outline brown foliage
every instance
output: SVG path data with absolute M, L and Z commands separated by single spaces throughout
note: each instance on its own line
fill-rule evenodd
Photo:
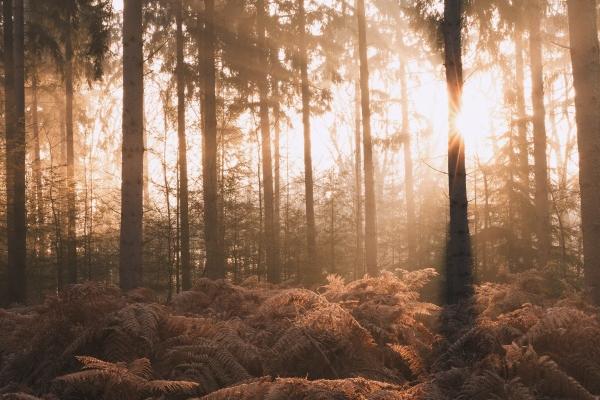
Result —
M 474 302 L 445 309 L 420 301 L 419 291 L 435 273 L 431 270 L 388 274 L 347 283 L 334 276 L 318 293 L 304 289 L 254 285 L 236 286 L 223 281 L 201 280 L 193 290 L 176 296 L 171 305 L 156 305 L 152 292 L 140 291 L 123 295 L 115 288 L 92 284 L 76 285 L 36 307 L 0 310 L 0 393 L 3 399 L 104 399 L 184 399 L 189 398 L 222 399 L 366 399 L 592 399 L 600 394 L 600 326 L 596 309 L 545 276 L 528 272 L 508 278 L 506 282 L 480 285 Z M 443 335 L 452 327 L 453 335 Z

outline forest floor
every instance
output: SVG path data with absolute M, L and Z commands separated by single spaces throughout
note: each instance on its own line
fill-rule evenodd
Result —
M 176 295 L 170 305 L 159 304 L 152 292 L 142 289 L 124 294 L 117 289 L 96 284 L 78 284 L 36 306 L 0 310 L 0 399 L 191 399 L 484 399 L 594 399 L 600 392 L 600 314 L 565 283 L 533 271 L 507 277 L 504 282 L 479 285 L 471 303 L 444 309 L 420 300 L 422 289 L 436 274 L 430 269 L 412 272 L 387 273 L 378 278 L 366 278 L 345 284 L 340 278 L 333 278 L 317 292 L 298 288 L 274 287 L 250 281 L 238 286 L 222 281 L 199 280 L 193 290 Z

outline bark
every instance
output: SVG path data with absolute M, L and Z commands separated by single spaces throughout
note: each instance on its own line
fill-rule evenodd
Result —
M 365 244 L 366 272 L 373 276 L 379 274 L 379 268 L 377 262 L 377 223 L 375 193 L 375 187 L 373 153 L 373 147 L 371 133 L 371 117 L 369 91 L 369 75 L 367 53 L 365 7 L 364 0 L 357 0 L 356 4 L 356 8 L 358 27 L 358 42 L 360 69 L 360 85 L 363 140 L 365 192 Z
M 321 271 L 318 264 L 316 249 L 316 232 L 314 202 L 314 186 L 312 156 L 311 131 L 310 118 L 310 92 L 308 76 L 308 59 L 306 37 L 306 21 L 304 0 L 299 0 L 298 18 L 299 30 L 299 51 L 301 79 L 302 116 L 304 143 L 304 164 L 305 186 L 305 198 L 307 241 L 307 254 L 306 271 L 304 275 L 304 281 L 309 284 L 319 282 L 321 278 Z
M 579 173 L 579 180 L 581 195 L 581 210 L 585 283 L 595 303 L 600 304 L 600 237 L 600 161 L 598 157 L 598 149 L 600 149 L 600 115 L 598 111 L 600 107 L 600 55 L 598 37 L 596 4 L 596 0 L 567 0 L 570 38 L 570 49 L 572 62 L 575 93 L 576 121 L 580 168 Z
M 356 241 L 356 246 L 354 278 L 357 279 L 365 273 L 364 255 L 363 246 L 364 241 L 363 234 L 363 216 L 362 209 L 363 205 L 362 174 L 362 157 L 361 134 L 361 114 L 360 91 L 360 83 L 358 79 L 355 82 L 355 128 L 354 132 L 355 150 L 354 158 L 355 176 L 355 219 Z
M 203 111 L 204 126 L 202 159 L 203 163 L 203 188 L 204 210 L 204 229 L 206 252 L 206 258 L 205 275 L 212 279 L 221 279 L 225 277 L 225 270 L 223 245 L 220 238 L 220 231 L 218 209 L 218 180 L 217 157 L 217 125 L 216 94 L 215 49 L 216 42 L 214 22 L 214 0 L 205 0 L 205 24 L 202 44 L 204 56 L 203 75 L 203 100 L 204 104 Z
M 76 202 L 75 187 L 74 164 L 74 136 L 73 103 L 74 92 L 73 83 L 73 61 L 72 26 L 71 13 L 69 10 L 66 30 L 65 45 L 65 64 L 64 68 L 65 100 L 66 111 L 65 115 L 66 121 L 66 143 L 67 163 L 66 167 L 67 171 L 66 179 L 67 197 L 67 265 L 68 283 L 73 284 L 77 282 L 77 264 L 76 241 Z
M 123 123 L 121 209 L 120 248 L 120 285 L 122 289 L 128 290 L 142 285 L 143 205 L 143 161 L 144 157 L 143 108 L 143 55 L 142 0 L 124 0 L 123 27 Z
M 185 92 L 184 69 L 183 11 L 183 0 L 178 0 L 176 13 L 177 33 L 176 39 L 177 45 L 177 64 L 176 68 L 177 80 L 177 97 L 178 101 L 177 106 L 178 152 L 179 186 L 178 195 L 179 206 L 180 242 L 182 282 L 183 291 L 191 289 L 190 239 L 189 226 L 189 197 L 188 180 L 187 149 L 185 123 Z
M 4 48 L 6 147 L 7 225 L 7 242 L 8 252 L 7 275 L 7 299 L 9 303 L 17 302 L 21 303 L 26 300 L 26 278 L 25 274 L 26 260 L 26 226 L 25 203 L 25 118 L 24 73 L 24 11 L 23 0 L 5 0 L 3 4 L 4 22 Z
M 548 173 L 546 149 L 547 145 L 545 119 L 544 90 L 541 27 L 541 21 L 543 12 L 540 0 L 534 0 L 531 5 L 529 13 L 530 46 L 533 116 L 534 153 L 535 193 L 536 227 L 538 262 L 538 266 L 542 268 L 546 267 L 551 246 L 550 221 L 548 190 Z
M 272 283 L 278 283 L 280 279 L 279 251 L 275 244 L 274 205 L 273 182 L 273 173 L 271 147 L 271 138 L 269 116 L 268 91 L 268 74 L 259 76 L 257 84 L 259 93 L 259 111 L 261 138 L 263 190 L 265 218 L 265 245 L 266 255 L 267 277 L 268 281 Z M 259 64 L 264 66 L 268 64 L 268 54 L 267 45 L 265 37 L 265 4 L 263 0 L 257 0 L 257 27 L 259 51 Z
M 515 68 L 515 76 L 516 80 L 515 85 L 516 94 L 515 98 L 517 117 L 517 125 L 518 161 L 518 172 L 521 196 L 520 203 L 520 230 L 522 243 L 524 248 L 531 248 L 531 231 L 528 217 L 529 213 L 528 208 L 530 196 L 529 155 L 529 147 L 527 122 L 527 118 L 525 108 L 524 85 L 523 33 L 519 25 L 515 26 L 515 53 L 516 57 Z M 526 260 L 524 264 L 530 264 Z
M 279 257 L 279 263 L 281 266 L 281 252 L 280 248 L 281 242 L 281 170 L 281 153 L 280 148 L 281 128 L 279 119 L 280 111 L 278 80 L 274 78 L 272 95 L 274 103 L 273 110 L 274 120 L 274 203 L 274 210 L 273 221 L 274 231 L 273 235 L 276 251 Z
M 446 75 L 449 103 L 449 117 L 448 168 L 450 209 L 449 234 L 447 247 L 446 272 L 446 301 L 451 304 L 457 302 L 470 296 L 472 292 L 472 271 L 473 265 L 468 220 L 468 206 L 466 186 L 465 152 L 464 141 L 456 125 L 456 117 L 460 113 L 463 84 L 462 51 L 461 25 L 462 13 L 461 0 L 445 0 L 444 21 L 443 25 Z
M 401 80 L 402 110 L 402 132 L 404 139 L 403 145 L 404 153 L 405 184 L 406 200 L 406 210 L 407 220 L 406 224 L 407 238 L 408 258 L 407 263 L 410 269 L 417 267 L 416 262 L 416 249 L 417 245 L 416 236 L 416 219 L 415 210 L 414 187 L 413 166 L 411 142 L 411 137 L 409 121 L 408 99 L 407 78 L 407 74 L 406 65 L 402 66 Z

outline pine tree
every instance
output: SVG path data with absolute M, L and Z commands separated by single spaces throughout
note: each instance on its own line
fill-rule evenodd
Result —
M 598 38 L 596 0 L 567 0 L 570 38 L 570 48 L 574 79 L 577 133 L 580 164 L 579 173 L 579 180 L 581 195 L 581 215 L 583 239 L 584 271 L 586 284 L 595 303 L 600 305 L 600 235 L 599 214 L 600 206 L 600 160 L 597 152 L 600 147 L 600 73 L 600 54 Z
M 455 303 L 470 295 L 471 291 L 473 260 L 472 262 L 470 237 L 468 221 L 468 205 L 466 185 L 465 151 L 464 140 L 456 125 L 456 120 L 461 110 L 461 101 L 463 86 L 462 48 L 462 19 L 463 13 L 461 0 L 445 0 L 443 27 L 444 43 L 444 55 L 449 102 L 448 107 L 449 111 L 448 166 L 450 213 L 450 221 L 446 263 L 446 302 Z
M 123 129 L 122 162 L 120 250 L 120 263 L 119 272 L 121 288 L 127 290 L 142 286 L 142 274 L 143 262 L 142 258 L 143 216 L 143 157 L 144 151 L 143 128 L 144 113 L 143 102 L 144 97 L 143 68 L 143 53 L 142 0 L 125 0 L 123 18 Z

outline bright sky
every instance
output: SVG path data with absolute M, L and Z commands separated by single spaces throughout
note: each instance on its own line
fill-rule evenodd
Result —
M 113 8 L 117 11 L 121 11 L 123 8 L 123 0 L 112 0 Z

